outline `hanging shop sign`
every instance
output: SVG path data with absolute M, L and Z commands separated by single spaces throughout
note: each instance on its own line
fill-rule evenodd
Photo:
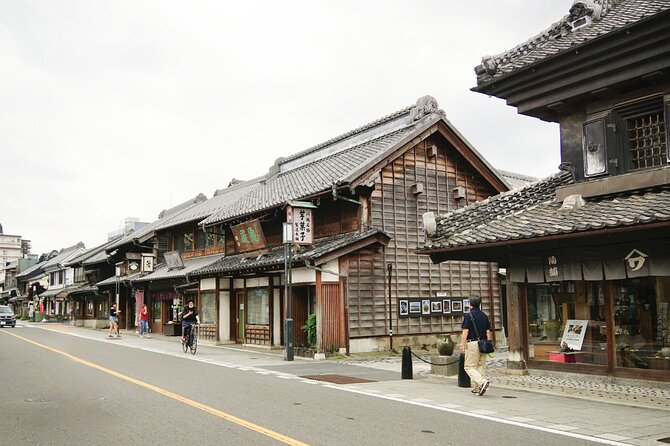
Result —
M 300 245 L 311 245 L 313 242 L 313 209 L 300 207 L 287 206 L 287 222 L 291 224 L 293 229 L 293 243 Z
M 244 252 L 258 250 L 266 247 L 266 243 L 263 231 L 259 219 L 254 219 L 231 227 L 233 234 L 236 246 L 238 252 Z

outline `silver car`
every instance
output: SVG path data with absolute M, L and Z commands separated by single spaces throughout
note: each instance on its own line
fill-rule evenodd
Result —
M 11 307 L 3 305 L 0 305 L 0 327 L 8 326 L 15 327 L 16 325 L 16 318 L 14 313 Z

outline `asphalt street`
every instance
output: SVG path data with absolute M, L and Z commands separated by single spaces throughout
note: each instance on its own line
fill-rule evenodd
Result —
M 319 373 L 320 363 L 297 362 L 281 366 L 282 374 L 271 373 L 274 367 L 264 368 L 260 357 L 258 367 L 235 368 L 193 360 L 208 353 L 206 346 L 194 356 L 182 354 L 176 342 L 174 356 L 125 347 L 112 341 L 102 342 L 34 328 L 0 330 L 0 444 L 62 445 L 67 444 L 162 444 L 166 445 L 211 444 L 272 444 L 349 445 L 372 444 L 413 445 L 479 445 L 492 442 L 499 445 L 570 445 L 591 444 L 586 441 L 522 427 L 488 422 L 484 420 L 342 390 L 305 379 L 281 379 Z M 341 373 L 368 379 L 398 379 L 382 371 L 350 366 Z

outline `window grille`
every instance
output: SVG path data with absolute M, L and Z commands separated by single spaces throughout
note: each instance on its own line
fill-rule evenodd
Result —
M 661 109 L 642 116 L 631 118 L 627 120 L 628 136 L 632 170 L 642 169 L 666 165 L 668 161 L 666 135 L 666 125 L 663 110 Z

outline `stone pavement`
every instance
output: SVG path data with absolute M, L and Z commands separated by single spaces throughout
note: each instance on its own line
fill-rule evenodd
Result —
M 362 355 L 319 361 L 296 357 L 294 362 L 283 361 L 283 351 L 230 345 L 218 346 L 201 344 L 196 355 L 184 354 L 178 344 L 179 339 L 156 334 L 152 339 L 141 339 L 134 333 L 125 333 L 121 339 L 107 340 L 105 331 L 79 328 L 61 324 L 25 324 L 21 325 L 56 331 L 79 337 L 153 352 L 261 374 L 282 379 L 294 379 L 309 384 L 443 411 L 445 415 L 456 414 L 479 418 L 491 422 L 507 424 L 564 435 L 568 444 L 571 437 L 608 444 L 664 445 L 659 440 L 670 437 L 670 387 L 662 384 L 643 385 L 638 382 L 612 384 L 602 377 L 577 376 L 565 374 L 533 374 L 526 376 L 504 375 L 505 353 L 498 353 L 487 365 L 487 373 L 492 385 L 483 397 L 472 395 L 468 389 L 458 388 L 456 377 L 441 377 L 429 374 L 431 366 L 415 358 L 413 365 L 415 380 L 400 380 L 401 358 L 397 356 Z M 358 384 L 336 384 L 308 379 L 303 377 L 329 374 L 341 377 L 354 377 L 374 381 Z M 421 357 L 429 360 L 430 354 L 422 352 Z

